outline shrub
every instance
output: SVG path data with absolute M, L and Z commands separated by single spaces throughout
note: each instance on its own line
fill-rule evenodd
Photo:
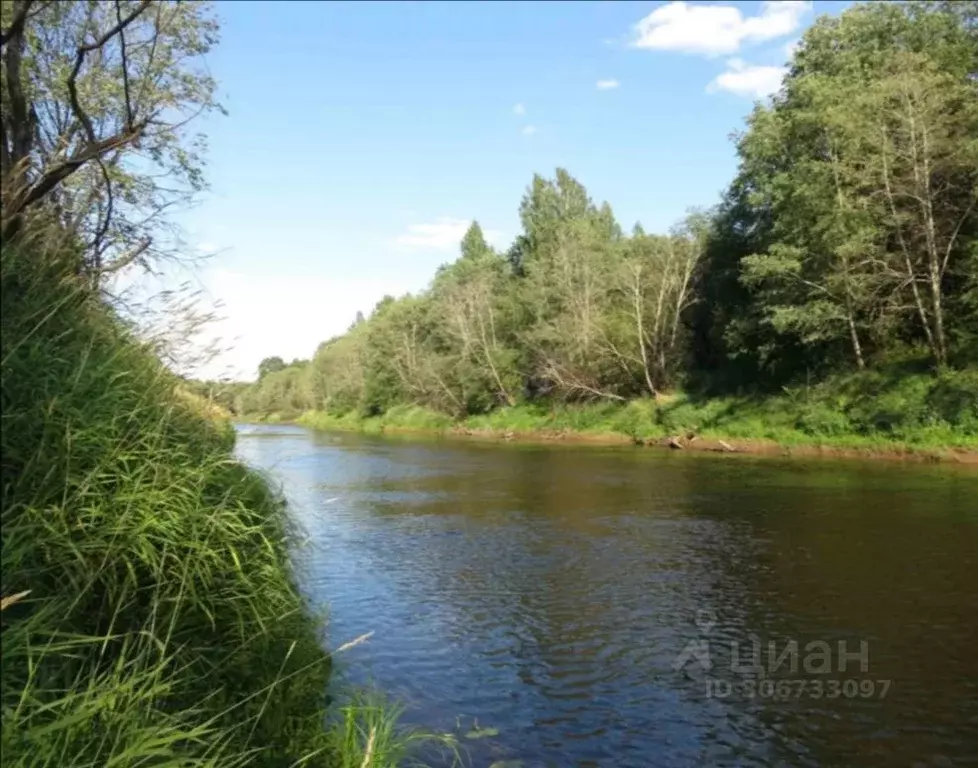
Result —
M 837 407 L 833 407 L 829 404 L 818 402 L 804 405 L 795 422 L 795 427 L 804 433 L 815 436 L 835 437 L 847 434 L 852 431 L 852 425 L 846 415 Z

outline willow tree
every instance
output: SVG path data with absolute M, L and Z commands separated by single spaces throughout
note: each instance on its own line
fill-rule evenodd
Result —
M 12 237 L 22 230 L 25 219 L 32 217 L 59 224 L 84 250 L 83 269 L 95 279 L 135 262 L 165 255 L 168 247 L 166 212 L 188 201 L 205 186 L 202 174 L 204 139 L 188 129 L 194 118 L 220 108 L 215 99 L 215 83 L 202 61 L 217 39 L 218 25 L 207 2 L 160 0 L 93 0 L 84 3 L 55 0 L 6 0 L 2 3 L 0 73 L 4 109 L 0 129 L 0 173 L 2 180 L 4 237 Z

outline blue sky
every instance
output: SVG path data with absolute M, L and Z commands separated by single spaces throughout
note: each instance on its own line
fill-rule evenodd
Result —
M 223 41 L 207 60 L 230 116 L 209 118 L 199 127 L 209 135 L 208 192 L 198 207 L 180 217 L 191 247 L 214 255 L 195 271 L 208 301 L 220 301 L 223 320 L 208 330 L 228 349 L 202 373 L 250 378 L 264 356 L 309 357 L 319 342 L 346 329 L 359 309 L 367 313 L 382 296 L 423 289 L 438 265 L 456 258 L 458 241 L 469 220 L 477 218 L 496 245 L 504 248 L 518 231 L 518 204 L 533 174 L 566 167 L 598 201 L 608 199 L 624 228 L 640 220 L 647 230 L 664 231 L 691 206 L 713 205 L 736 169 L 730 134 L 741 127 L 752 103 L 777 87 L 792 44 L 819 13 L 839 13 L 843 3 L 485 2 L 297 3 L 219 1 Z

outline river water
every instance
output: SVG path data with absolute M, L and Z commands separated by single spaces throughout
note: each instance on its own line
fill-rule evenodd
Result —
M 471 765 L 608 766 L 788 765 L 793 766 L 978 766 L 978 472 L 958 467 L 696 455 L 655 450 L 388 438 L 316 433 L 293 426 L 241 426 L 237 454 L 281 483 L 307 539 L 295 554 L 303 589 L 313 603 L 329 609 L 329 644 L 333 647 L 370 631 L 375 634 L 338 660 L 344 680 L 375 686 L 408 705 L 406 720 L 432 730 L 458 733 Z

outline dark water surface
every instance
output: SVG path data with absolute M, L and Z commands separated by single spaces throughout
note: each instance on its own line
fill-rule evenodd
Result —
M 435 731 L 460 730 L 473 766 L 518 759 L 523 766 L 685 766 L 712 765 L 911 766 L 978 765 L 978 472 L 960 468 L 878 463 L 832 463 L 684 454 L 627 448 L 503 445 L 457 440 L 423 441 L 317 434 L 292 426 L 247 426 L 239 429 L 238 454 L 280 480 L 309 539 L 297 554 L 304 589 L 315 603 L 329 608 L 331 646 L 373 630 L 373 638 L 343 655 L 344 672 L 356 682 L 370 682 L 408 704 L 408 719 Z M 798 643 L 798 669 L 775 661 Z M 472 724 L 495 735 L 466 740 Z M 761 657 L 750 671 L 755 641 Z M 839 656 L 839 641 L 854 658 Z

